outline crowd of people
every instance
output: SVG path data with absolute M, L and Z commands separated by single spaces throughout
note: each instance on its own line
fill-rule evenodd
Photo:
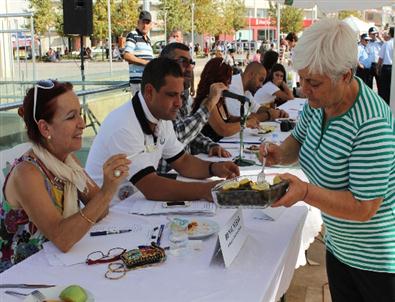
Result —
M 5 199 L 0 216 L 1 260 L 2 270 L 19 262 L 41 249 L 43 241 L 50 240 L 61 250 L 67 252 L 93 225 L 107 214 L 110 202 L 114 199 L 120 202 L 138 189 L 147 199 L 177 201 L 202 199 L 212 201 L 211 190 L 219 181 L 184 182 L 166 177 L 166 172 L 173 169 L 183 176 L 196 179 L 205 179 L 213 176 L 232 178 L 240 174 L 238 166 L 230 160 L 230 153 L 217 142 L 240 131 L 240 120 L 245 122 L 246 127 L 257 128 L 260 122 L 287 117 L 287 113 L 275 107 L 295 97 L 287 82 L 286 70 L 281 63 L 283 54 L 267 49 L 236 74 L 230 58 L 211 58 L 204 67 L 196 91 L 191 93 L 194 65 L 189 46 L 184 44 L 182 32 L 178 29 L 171 32 L 168 43 L 158 58 L 154 58 L 148 33 L 152 25 L 151 14 L 147 11 L 141 11 L 136 29 L 127 36 L 124 58 L 129 64 L 131 99 L 108 114 L 91 146 L 85 169 L 79 164 L 73 153 L 81 148 L 84 121 L 81 117 L 79 101 L 70 84 L 50 80 L 37 82 L 27 93 L 19 113 L 23 118 L 33 147 L 15 162 L 4 185 Z M 302 93 L 308 100 L 299 121 L 289 137 L 280 145 L 269 143 L 261 146 L 260 157 L 266 159 L 266 165 L 288 165 L 298 161 L 309 182 L 287 173 L 279 176 L 290 183 L 288 191 L 273 207 L 290 206 L 301 200 L 321 210 L 325 226 L 327 272 L 332 301 L 395 301 L 395 249 L 393 237 L 395 232 L 395 119 L 388 104 L 364 82 L 366 78 L 355 76 L 355 71 L 373 66 L 360 61 L 352 29 L 340 20 L 327 19 L 316 23 L 304 32 L 299 40 L 292 32 L 286 37 L 287 51 L 293 54 L 288 62 L 298 73 Z M 223 95 L 225 89 L 248 99 L 247 116 L 240 116 L 240 103 Z M 378 55 L 379 79 L 384 75 L 389 44 L 382 44 Z M 224 157 L 226 161 L 218 162 L 204 161 L 195 156 L 199 152 Z
M 356 75 L 362 79 L 368 87 L 373 88 L 373 82 L 375 80 L 379 95 L 389 104 L 390 100 L 390 91 L 392 67 L 393 40 L 394 36 L 394 27 L 390 27 L 388 34 L 381 36 L 375 26 L 368 29 L 368 33 L 363 33 L 360 37 L 360 41 L 358 44 L 358 63 Z

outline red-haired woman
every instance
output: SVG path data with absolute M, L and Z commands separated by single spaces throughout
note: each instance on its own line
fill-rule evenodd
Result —
M 226 86 L 222 90 L 229 86 L 232 78 L 232 67 L 224 62 L 222 58 L 212 58 L 205 66 L 202 72 L 195 99 L 191 109 L 194 113 L 200 106 L 200 105 L 218 85 Z M 208 122 L 201 131 L 206 136 L 210 137 L 214 141 L 218 141 L 224 137 L 234 135 L 240 131 L 240 117 L 231 116 L 228 112 L 223 97 L 219 94 L 220 100 L 211 112 Z M 247 118 L 246 126 L 250 128 L 258 128 L 259 124 L 258 120 L 252 117 Z

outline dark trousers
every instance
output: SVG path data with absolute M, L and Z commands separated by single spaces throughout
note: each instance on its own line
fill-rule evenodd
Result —
M 391 82 L 392 65 L 383 65 L 381 69 L 380 80 L 380 84 L 378 92 L 379 94 L 389 106 L 390 102 L 390 98 Z
M 326 253 L 326 266 L 332 302 L 395 302 L 395 274 L 367 271 L 353 268 L 341 262 L 328 251 Z
M 372 86 L 368 86 L 372 88 L 373 84 L 373 78 L 375 78 L 378 91 L 380 88 L 380 76 L 378 72 L 377 63 L 372 63 L 371 69 L 371 80 Z
M 371 88 L 373 88 L 373 79 L 370 67 L 369 69 L 363 68 L 358 67 L 356 72 L 356 76 L 357 76 L 363 80 L 363 82 Z

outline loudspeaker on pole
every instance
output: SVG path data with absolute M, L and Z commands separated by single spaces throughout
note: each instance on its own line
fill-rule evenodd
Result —
M 73 35 L 88 36 L 92 35 L 93 29 L 93 25 L 92 0 L 63 0 L 63 10 L 64 32 L 65 35 Z

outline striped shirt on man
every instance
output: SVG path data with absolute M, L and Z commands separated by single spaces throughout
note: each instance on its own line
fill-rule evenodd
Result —
M 324 112 L 322 108 L 314 109 L 306 105 L 300 121 L 292 132 L 293 137 L 302 144 L 299 156 L 299 160 L 302 168 L 311 183 L 330 190 L 343 191 L 350 191 L 357 200 L 364 202 L 382 197 L 383 201 L 377 212 L 369 221 L 361 222 L 342 219 L 323 213 L 322 214 L 326 229 L 326 245 L 328 250 L 340 261 L 348 265 L 359 269 L 380 272 L 395 273 L 395 120 L 390 108 L 382 99 L 360 80 L 356 77 L 360 90 L 353 106 L 344 114 L 331 119 L 323 126 Z
M 138 58 L 144 59 L 149 61 L 153 59 L 153 51 L 151 46 L 151 42 L 148 36 L 144 37 L 144 36 L 137 28 L 128 34 L 126 38 L 126 45 L 124 50 L 125 54 L 127 52 L 134 54 Z M 137 84 L 141 83 L 143 73 L 145 66 L 136 64 L 129 63 L 129 76 L 131 84 Z

